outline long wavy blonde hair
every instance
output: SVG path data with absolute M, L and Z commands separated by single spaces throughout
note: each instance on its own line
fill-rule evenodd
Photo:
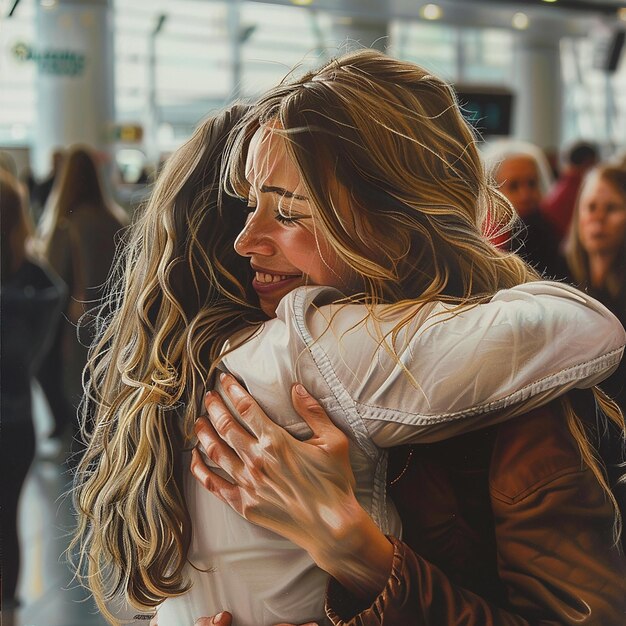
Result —
M 243 226 L 243 214 L 226 206 L 249 194 L 244 164 L 253 134 L 266 123 L 287 139 L 288 152 L 298 168 L 312 203 L 315 230 L 361 278 L 364 292 L 353 297 L 369 304 L 384 303 L 401 308 L 408 299 L 425 303 L 436 299 L 463 306 L 488 299 L 498 290 L 536 279 L 538 275 L 518 257 L 495 248 L 482 231 L 487 216 L 500 225 L 514 219 L 511 206 L 486 177 L 472 131 L 460 113 L 451 87 L 414 64 L 397 61 L 374 51 L 363 51 L 345 56 L 299 79 L 290 79 L 260 98 L 229 136 L 222 178 L 227 181 L 227 193 L 219 203 L 217 164 L 220 160 L 224 124 L 206 123 L 168 165 L 143 216 L 135 226 L 111 300 L 112 311 L 93 354 L 84 415 L 95 414 L 95 426 L 77 478 L 76 502 L 80 523 L 76 540 L 87 566 L 86 580 L 106 615 L 106 600 L 122 592 L 136 607 L 153 607 L 165 598 L 185 592 L 183 572 L 192 527 L 183 496 L 180 455 L 198 408 L 206 377 L 225 340 L 237 329 L 263 319 L 243 285 L 249 285 L 248 262 L 237 261 L 231 248 L 237 230 Z M 614 502 L 582 423 L 565 400 L 567 418 L 582 455 Z M 600 398 L 610 417 L 624 427 L 615 406 Z
M 245 207 L 239 200 L 220 194 L 220 167 L 227 136 L 246 108 L 236 106 L 202 123 L 188 142 L 168 160 L 149 201 L 134 222 L 109 284 L 108 297 L 100 315 L 97 343 L 92 348 L 86 375 L 82 412 L 84 435 L 88 445 L 76 472 L 73 494 L 79 522 L 71 548 L 79 578 L 91 589 L 101 612 L 114 622 L 109 603 L 124 596 L 138 608 L 154 607 L 165 597 L 182 593 L 186 589 L 181 574 L 190 540 L 191 527 L 182 487 L 181 451 L 188 444 L 211 364 L 215 362 L 225 340 L 238 330 L 267 318 L 260 311 L 251 284 L 249 264 L 234 252 L 233 242 L 245 222 Z

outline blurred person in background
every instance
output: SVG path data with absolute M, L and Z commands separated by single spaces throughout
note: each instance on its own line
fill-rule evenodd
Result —
M 84 313 L 99 305 L 103 289 L 112 265 L 116 247 L 116 237 L 129 221 L 127 214 L 107 194 L 101 180 L 94 154 L 88 147 L 78 146 L 70 149 L 65 156 L 61 170 L 55 182 L 39 225 L 39 239 L 44 256 L 68 286 L 69 296 L 64 312 L 65 319 L 60 326 L 51 350 L 41 367 L 37 377 L 46 395 L 54 417 L 55 426 L 51 436 L 60 437 L 70 423 L 77 433 L 76 410 L 82 396 L 82 372 L 87 360 L 87 346 L 91 341 L 90 332 L 85 324 L 80 325 L 81 334 L 77 336 L 77 326 Z
M 564 240 L 568 232 L 577 198 L 583 178 L 588 171 L 598 163 L 598 147 L 592 143 L 584 141 L 578 141 L 570 145 L 564 154 L 564 166 L 557 180 L 541 203 L 541 209 L 546 219 L 552 226 L 560 242 Z
M 33 178 L 31 179 L 29 188 L 31 193 L 30 202 L 30 207 L 31 213 L 36 224 L 39 222 L 55 182 L 61 170 L 65 152 L 62 148 L 56 148 L 52 154 L 52 168 L 46 177 L 40 182 Z
M 539 148 L 529 143 L 511 140 L 502 140 L 489 147 L 485 154 L 485 158 L 500 191 L 511 203 L 522 223 L 509 232 L 505 238 L 499 238 L 494 242 L 501 247 L 507 247 L 517 253 L 540 273 L 549 276 L 555 275 L 558 265 L 558 238 L 552 226 L 543 216 L 540 209 L 542 199 L 552 183 L 552 177 L 550 167 L 544 154 Z
M 16 591 L 20 562 L 17 526 L 18 501 L 27 473 L 35 454 L 35 432 L 32 417 L 31 384 L 35 368 L 48 348 L 59 321 L 65 286 L 29 249 L 32 230 L 25 206 L 25 199 L 17 180 L 5 171 L 0 171 L 0 204 L 1 262 L 0 305 L 2 314 L 1 335 L 2 357 L 0 369 L 0 399 L 2 426 L 0 433 L 0 475 L 2 482 L 2 503 L 0 518 L 0 533 L 2 544 L 2 624 L 12 624 L 14 610 L 17 605 Z
M 617 316 L 622 325 L 626 325 L 626 168 L 609 165 L 601 165 L 590 172 L 583 182 L 579 199 L 574 212 L 572 228 L 567 242 L 565 256 L 569 276 L 574 283 L 599 300 Z M 618 402 L 622 411 L 626 411 L 626 362 L 622 360 L 619 369 L 601 386 Z
M 0 170 L 8 173 L 11 177 L 16 178 L 17 176 L 17 167 L 14 159 L 11 154 L 5 151 L 0 151 Z

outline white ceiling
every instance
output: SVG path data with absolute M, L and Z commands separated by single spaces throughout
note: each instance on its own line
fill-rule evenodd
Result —
M 626 28 L 626 23 L 617 17 L 617 8 L 626 7 L 626 0 L 558 0 L 554 2 L 546 2 L 542 0 L 310 0 L 306 6 L 309 10 L 318 10 L 363 20 L 420 19 L 420 9 L 430 1 L 440 5 L 443 13 L 441 21 L 448 24 L 464 26 L 511 28 L 511 16 L 516 12 L 523 11 L 532 19 L 534 33 L 558 36 L 569 35 L 586 35 L 597 25 L 611 25 L 618 28 Z M 306 4 L 301 0 L 251 0 L 256 2 L 277 4 L 289 6 Z

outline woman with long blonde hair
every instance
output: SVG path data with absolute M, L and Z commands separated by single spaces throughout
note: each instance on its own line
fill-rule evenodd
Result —
M 624 323 L 626 319 L 626 168 L 613 165 L 601 165 L 590 171 L 584 181 L 576 207 L 566 248 L 566 258 L 571 276 L 575 283 L 599 299 Z
M 565 257 L 567 272 L 572 283 L 603 303 L 626 327 L 626 168 L 615 164 L 601 164 L 589 172 L 584 178 L 574 210 L 571 227 L 566 243 Z M 602 383 L 602 388 L 618 403 L 622 412 L 626 411 L 626 362 L 622 360 L 617 370 Z M 613 452 L 607 452 L 606 456 L 620 457 L 621 449 Z M 622 501 L 626 503 L 626 485 L 621 488 Z M 622 536 L 622 543 L 626 548 L 626 537 Z
M 283 515 L 257 517 L 245 499 L 227 506 L 245 452 L 224 448 L 224 441 L 267 440 L 254 422 L 215 419 L 208 454 L 223 463 L 206 483 L 225 503 L 186 478 L 184 448 L 192 444 L 192 426 L 208 377 L 218 365 L 236 374 L 288 432 L 314 446 L 310 425 L 290 409 L 289 381 L 300 380 L 316 393 L 344 435 L 341 460 L 349 451 L 355 478 L 341 491 L 353 512 L 361 510 L 377 565 L 391 566 L 393 548 L 380 530 L 399 536 L 401 520 L 386 496 L 386 446 L 437 441 L 501 421 L 545 403 L 575 386 L 591 386 L 613 370 L 623 350 L 624 333 L 607 311 L 574 290 L 541 281 L 517 256 L 500 253 L 480 231 L 487 212 L 510 214 L 510 206 L 486 180 L 471 132 L 460 114 L 449 86 L 419 68 L 370 51 L 346 56 L 313 73 L 273 89 L 245 115 L 232 135 L 232 111 L 205 123 L 166 168 L 128 246 L 111 304 L 112 314 L 93 353 L 84 413 L 97 415 L 86 455 L 78 471 L 75 495 L 80 524 L 76 539 L 87 569 L 85 576 L 102 610 L 120 592 L 137 607 L 160 606 L 159 624 L 186 624 L 201 613 L 232 607 L 240 625 L 322 618 L 326 572 L 336 576 L 343 552 L 326 548 L 320 560 L 313 547 L 316 524 L 335 525 L 342 501 L 308 510 L 304 490 L 298 508 L 307 521 L 294 525 Z M 565 401 L 562 417 L 588 466 L 595 496 L 612 498 L 579 419 Z M 615 512 L 610 500 L 602 511 L 602 532 L 589 531 L 602 573 L 621 575 L 623 565 L 610 549 Z M 364 567 L 346 568 L 341 580 L 367 597 L 382 578 Z M 230 193 L 248 199 L 248 221 L 236 200 L 220 193 L 220 158 L 229 137 L 227 172 Z M 284 489 L 303 482 L 297 455 L 279 474 Z M 250 263 L 229 257 L 237 218 L 242 229 L 234 249 Z M 304 475 L 322 490 L 326 469 Z M 599 399 L 611 417 L 623 425 L 610 402 Z M 250 492 L 263 492 L 253 474 L 247 482 Z M 589 328 L 585 338 L 576 333 L 579 323 Z M 255 527 L 237 513 L 266 527 Z M 247 291 L 253 287 L 260 307 Z M 227 389 L 238 388 L 226 377 Z

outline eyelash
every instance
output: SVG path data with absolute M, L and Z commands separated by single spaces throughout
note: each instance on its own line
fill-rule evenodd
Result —
M 275 219 L 280 223 L 284 225 L 295 225 L 302 217 L 290 217 L 283 215 L 277 210 L 275 212 Z M 256 209 L 256 205 L 248 204 L 246 206 L 246 213 L 248 214 L 253 213 Z
M 286 225 L 296 225 L 300 218 L 294 217 L 288 217 L 281 214 L 277 211 L 275 215 L 275 219 L 280 223 Z

